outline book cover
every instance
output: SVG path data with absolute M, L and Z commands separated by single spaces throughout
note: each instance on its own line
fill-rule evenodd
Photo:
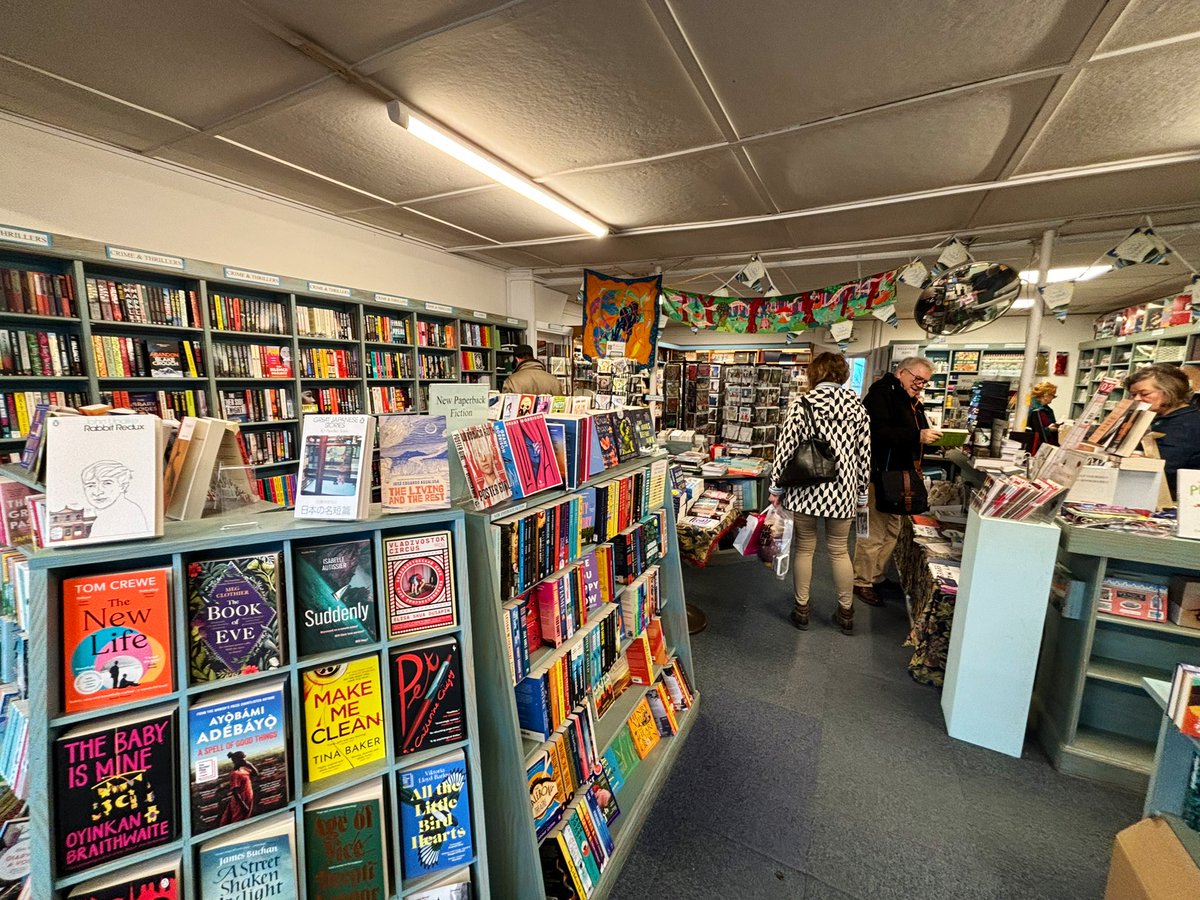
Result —
M 646 407 L 629 407 L 624 410 L 625 417 L 631 421 L 635 434 L 638 453 L 643 456 L 652 454 L 657 446 L 652 417 L 650 409 Z
M 404 648 L 393 656 L 395 745 L 401 755 L 461 741 L 467 738 L 460 649 L 456 639 L 451 637 Z
M 385 514 L 450 508 L 450 477 L 446 415 L 380 415 L 378 425 L 381 501 Z
M 553 776 L 553 766 L 548 753 L 544 750 L 535 755 L 534 759 L 527 767 L 527 778 L 530 801 L 538 840 L 542 840 L 555 826 L 562 816 L 562 805 L 560 801 L 558 786 Z
M 459 750 L 399 773 L 400 822 L 403 870 L 404 879 L 409 879 L 462 865 L 473 856 L 472 826 L 469 785 L 464 754 Z
M 303 707 L 307 781 L 312 782 L 385 758 L 385 746 L 379 661 L 377 657 L 369 656 L 354 660 L 313 668 L 303 672 Z
M 173 691 L 170 605 L 171 569 L 159 568 L 70 578 L 62 581 L 62 614 L 64 711 L 71 713 L 160 696 Z
M 547 422 L 547 429 L 558 468 L 563 477 L 564 487 L 570 489 L 577 486 L 574 467 L 570 465 L 568 453 L 566 425 L 558 422 Z
M 182 420 L 168 454 L 163 473 L 163 488 L 164 510 L 171 510 L 173 499 L 183 481 L 186 457 L 196 428 L 197 418 L 192 416 L 185 416 Z
M 371 540 L 357 540 L 297 548 L 295 556 L 296 625 L 299 655 L 304 656 L 356 646 L 378 640 L 377 608 L 373 572 L 373 549 Z
M 352 520 L 364 517 L 369 506 L 370 494 L 370 472 L 374 435 L 374 417 L 362 415 L 306 415 L 304 421 L 295 511 L 296 518 Z
M 284 683 L 280 681 L 258 682 L 242 689 L 206 696 L 189 708 L 190 789 L 192 832 L 201 833 L 280 809 L 289 802 L 288 734 Z
M 187 569 L 188 591 L 190 672 L 193 684 L 278 668 L 282 661 L 282 652 L 279 609 L 280 552 L 252 556 L 190 562 Z
M 52 793 L 56 819 L 55 850 L 59 875 L 77 872 L 177 839 L 180 829 L 177 792 L 176 718 L 173 707 L 161 707 L 80 725 L 55 739 L 53 746 L 55 789 Z
M 184 896 L 180 882 L 181 868 L 181 858 L 177 854 L 172 857 L 161 858 L 140 865 L 122 869 L 108 875 L 89 880 L 73 887 L 67 897 L 82 900 L 181 900 Z
M 25 501 L 27 497 L 36 493 L 33 489 L 4 476 L 0 476 L 0 543 L 9 547 L 17 547 L 33 543 L 32 527 L 29 509 Z
M 146 350 L 150 367 L 149 375 L 156 378 L 160 377 L 181 378 L 185 373 L 182 366 L 179 342 L 168 340 L 146 340 Z
M 523 496 L 562 486 L 563 482 L 544 415 L 536 414 L 500 422 L 497 427 L 502 429 L 506 437 L 513 468 Z M 501 453 L 505 453 L 504 442 L 501 440 Z
M 476 509 L 485 509 L 510 499 L 513 494 L 504 467 L 496 435 L 491 424 L 467 426 L 452 432 L 452 438 L 468 484 Z
M 158 417 L 145 415 L 120 416 L 65 416 L 46 419 L 46 443 L 47 547 L 74 546 L 154 537 L 162 534 L 162 467 L 160 423 Z
M 406 895 L 406 900 L 471 900 L 471 890 L 470 869 L 463 869 L 414 892 Z
M 649 752 L 656 746 L 660 739 L 660 734 L 648 699 L 643 695 L 627 720 L 628 730 L 639 759 L 644 759 Z
M 236 830 L 200 845 L 198 864 L 199 900 L 247 900 L 252 897 L 270 898 L 274 900 L 298 900 L 295 842 L 295 820 L 292 812 L 279 814 L 254 825 Z
M 388 634 L 389 639 L 456 624 L 456 610 L 454 561 L 450 531 L 438 531 L 429 533 L 384 539 L 384 551 L 387 600 Z
M 603 814 L 606 824 L 611 825 L 619 815 L 620 811 L 616 798 L 616 791 L 603 767 L 600 772 L 595 774 L 589 789 L 592 795 L 597 809 Z
M 614 428 L 618 458 L 621 463 L 638 456 L 639 452 L 637 436 L 633 420 L 625 411 L 621 410 L 613 414 Z
M 602 468 L 610 468 L 617 465 L 620 461 L 617 445 L 617 440 L 614 421 L 612 413 L 603 412 L 593 415 L 592 422 L 597 445 L 593 450 L 598 450 L 598 454 L 602 462 Z
M 384 806 L 384 788 L 378 779 L 305 806 L 303 817 L 305 845 L 306 893 L 313 900 L 333 900 L 337 898 L 371 900 L 387 900 L 389 891 L 386 843 L 389 837 Z

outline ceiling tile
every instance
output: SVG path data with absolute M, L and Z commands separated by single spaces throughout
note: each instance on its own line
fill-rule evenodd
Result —
M 772 211 L 759 198 L 751 181 L 732 150 L 722 149 L 622 167 L 553 177 L 544 181 L 544 185 L 607 223 L 619 228 L 678 223 L 764 214 Z
M 1171 38 L 1186 34 L 1200 32 L 1200 5 L 1193 0 L 1132 0 L 1099 48 L 1099 53 L 1123 49 L 1154 41 Z
M 364 207 L 375 202 L 362 195 L 282 165 L 208 136 L 193 136 L 153 152 L 154 157 L 174 162 L 240 184 L 332 212 L 340 212 Z
M 351 211 L 344 214 L 346 218 L 379 227 L 397 234 L 405 235 L 443 247 L 483 243 L 480 239 L 466 232 L 398 207 L 374 207 Z
M 202 128 L 330 74 L 328 70 L 299 53 L 240 14 L 234 0 L 210 0 L 201 4 L 180 0 L 78 0 L 70 3 L 52 2 L 7 4 L 0 34 L 0 53 L 41 67 L 78 82 Z
M 1053 85 L 1053 79 L 1040 79 L 1016 85 L 979 90 L 951 97 L 859 117 L 750 143 L 745 148 L 779 209 L 796 209 L 990 179 L 997 175 L 1025 133 Z
M 984 0 L 898 5 L 891 0 L 797 5 L 793 0 L 740 0 L 735 19 L 727 5 L 718 3 L 675 3 L 672 8 L 740 136 L 746 136 L 1037 67 L 1067 62 L 1104 4 L 1103 0 L 1054 0 L 1017 4 Z
M 497 241 L 508 242 L 580 234 L 579 228 L 531 201 L 505 188 L 497 187 L 418 203 L 405 204 L 411 208 Z M 469 239 L 462 243 L 479 244 L 478 240 Z
M 970 224 L 977 226 L 1013 222 L 1064 219 L 1113 213 L 1135 213 L 1158 207 L 1181 207 L 1200 203 L 1200 164 L 1194 163 L 1087 177 L 993 191 L 987 194 Z
M 796 218 L 787 220 L 787 226 L 794 246 L 801 248 L 841 242 L 874 240 L 911 235 L 938 233 L 950 234 L 962 230 L 978 202 L 977 194 L 895 204 L 875 208 Z
M 533 177 L 591 165 L 643 158 L 720 141 L 721 134 L 642 0 L 563 0 L 553 3 L 522 3 L 478 23 L 438 34 L 408 48 L 401 59 L 373 74 L 375 78 L 396 95 L 459 134 Z
M 405 0 L 401 3 L 390 0 L 340 0 L 336 4 L 324 0 L 254 0 L 254 6 L 278 22 L 310 39 L 345 62 L 356 63 L 395 45 L 502 5 L 498 0 Z
M 389 119 L 384 102 L 351 85 L 338 81 L 300 101 L 285 104 L 248 123 L 223 131 L 225 137 L 395 202 L 483 185 L 492 183 L 466 166 L 409 134 Z
M 1019 174 L 1194 149 L 1200 146 L 1200 77 L 1180 77 L 1180 73 L 1194 71 L 1200 43 L 1192 42 L 1107 59 L 1086 66 L 1019 165 Z
M 516 248 L 503 248 L 505 249 L 475 251 L 470 254 L 474 257 L 486 260 L 493 264 L 499 264 L 507 267 L 526 268 L 537 268 L 547 265 L 548 260 L 543 256 Z
M 161 118 L 104 98 L 0 58 L 0 108 L 52 125 L 135 151 L 139 151 L 188 135 L 190 130 Z

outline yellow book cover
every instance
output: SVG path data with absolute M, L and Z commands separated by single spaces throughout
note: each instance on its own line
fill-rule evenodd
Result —
M 373 656 L 306 670 L 303 674 L 304 730 L 308 781 L 312 782 L 384 758 L 386 753 L 379 662 Z
M 637 753 L 640 759 L 644 759 L 659 741 L 660 737 L 649 702 L 643 695 L 627 720 L 627 725 Z

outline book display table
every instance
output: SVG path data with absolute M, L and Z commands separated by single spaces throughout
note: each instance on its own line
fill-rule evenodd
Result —
M 958 584 L 962 539 L 961 526 L 943 524 L 931 516 L 904 517 L 894 557 L 906 599 L 911 626 L 906 644 L 914 650 L 908 666 L 910 676 L 918 682 L 939 686 L 943 683 Z

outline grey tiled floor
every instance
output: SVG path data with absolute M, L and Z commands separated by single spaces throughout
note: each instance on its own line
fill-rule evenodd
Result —
M 764 568 L 723 551 L 704 569 L 684 569 L 687 598 L 709 614 L 708 630 L 692 637 L 702 713 L 614 891 L 615 900 L 667 900 L 671 898 L 971 898 L 1071 900 L 1102 897 L 1113 836 L 1140 817 L 1141 797 L 1056 773 L 1033 740 L 1020 760 L 952 740 L 944 732 L 937 690 L 910 681 L 905 666 L 910 652 L 901 646 L 908 623 L 897 595 L 881 610 L 856 603 L 855 635 L 846 638 L 827 621 L 833 605 L 827 564 L 817 566 L 812 630 L 800 633 L 788 623 L 789 590 Z

